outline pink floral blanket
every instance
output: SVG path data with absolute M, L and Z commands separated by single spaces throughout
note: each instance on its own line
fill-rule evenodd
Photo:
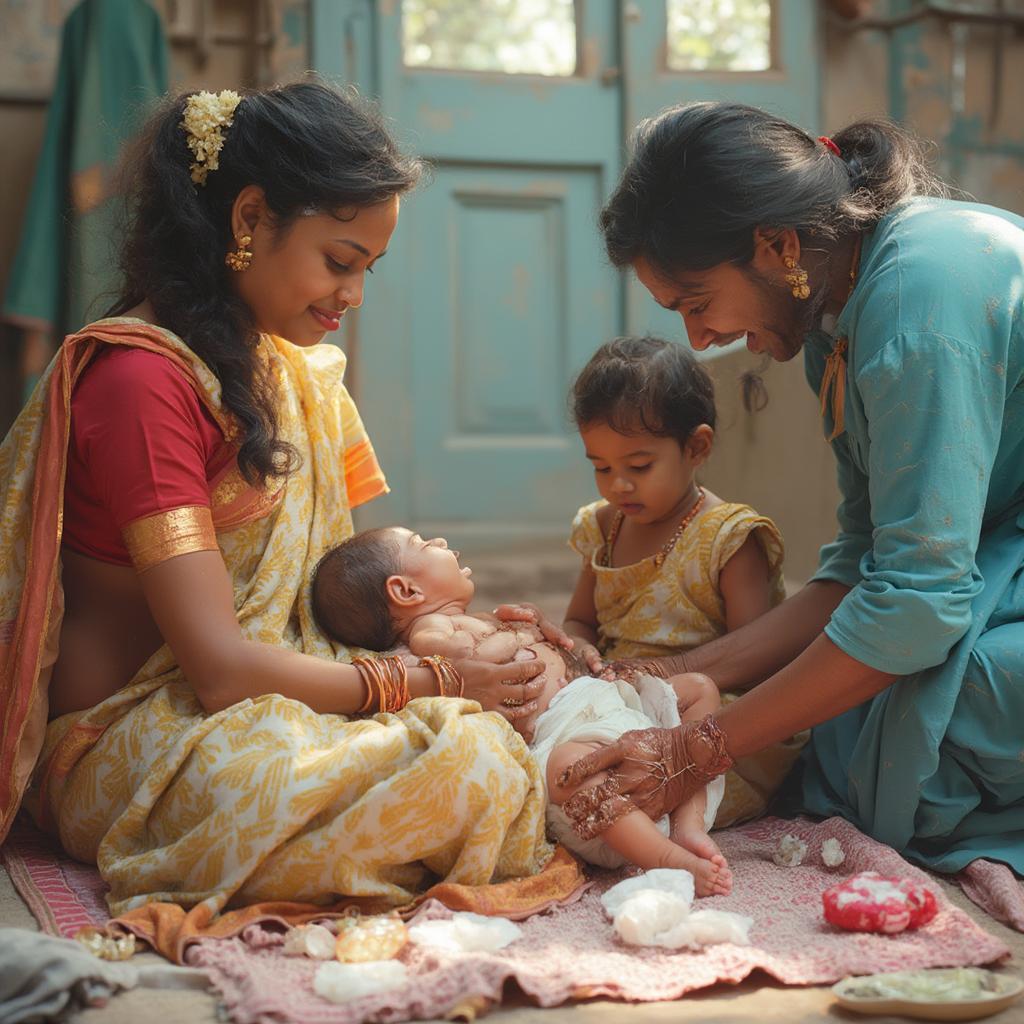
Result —
M 511 978 L 542 1007 L 596 995 L 632 1001 L 668 1000 L 719 982 L 739 982 L 758 967 L 787 985 L 829 984 L 847 975 L 917 967 L 989 964 L 1009 954 L 1005 944 L 979 927 L 967 914 L 951 905 L 932 878 L 839 818 L 819 823 L 766 819 L 715 835 L 735 872 L 734 894 L 699 901 L 699 906 L 739 912 L 754 918 L 750 946 L 717 945 L 697 953 L 631 948 L 618 942 L 598 898 L 623 873 L 605 873 L 579 901 L 522 922 L 522 939 L 495 953 L 445 954 L 410 945 L 400 954 L 412 977 L 404 988 L 347 1004 L 331 1004 L 313 993 L 312 982 L 317 963 L 281 955 L 281 933 L 257 924 L 231 940 L 202 940 L 189 951 L 188 962 L 210 972 L 236 1024 L 265 1024 L 298 1021 L 321 1024 L 351 1024 L 442 1017 L 461 1005 L 500 1001 L 504 984 Z M 863 869 L 914 879 L 932 887 L 941 908 L 937 917 L 920 931 L 887 936 L 841 932 L 824 923 L 821 893 L 837 881 Z M 770 857 L 779 838 L 790 832 L 808 843 L 807 859 L 799 868 L 778 868 Z M 839 869 L 827 870 L 819 855 L 824 839 L 837 838 L 847 855 Z M 420 915 L 443 916 L 450 913 L 437 903 L 423 907 Z

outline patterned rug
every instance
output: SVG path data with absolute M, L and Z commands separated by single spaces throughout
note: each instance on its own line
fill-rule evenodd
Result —
M 73 938 L 79 929 L 87 925 L 104 924 L 110 916 L 105 899 L 107 888 L 95 867 L 83 864 L 68 857 L 53 840 L 37 829 L 23 816 L 19 815 L 0 851 L 0 859 L 8 871 L 14 886 L 45 933 L 66 938 Z
M 542 1007 L 595 996 L 637 1001 L 669 1000 L 719 982 L 738 982 L 758 968 L 787 985 L 825 984 L 849 975 L 915 967 L 988 964 L 1004 958 L 1010 950 L 948 901 L 938 886 L 931 883 L 941 908 L 937 917 L 921 931 L 889 936 L 843 933 L 825 924 L 821 912 L 821 892 L 842 878 L 864 869 L 930 882 L 929 876 L 839 818 L 818 823 L 764 819 L 715 835 L 734 871 L 734 894 L 700 901 L 701 907 L 735 911 L 754 918 L 751 946 L 719 945 L 698 953 L 629 948 L 618 942 L 600 904 L 599 895 L 623 875 L 601 872 L 593 888 L 576 902 L 522 922 L 523 938 L 498 953 L 446 954 L 410 945 L 401 955 L 412 977 L 405 988 L 345 1005 L 327 1003 L 311 989 L 317 963 L 281 954 L 282 931 L 270 924 L 249 925 L 236 939 L 201 939 L 189 948 L 186 962 L 209 972 L 235 1024 L 391 1022 L 445 1016 L 458 1008 L 499 1002 L 504 984 L 511 979 Z M 70 935 L 82 924 L 106 919 L 97 872 L 57 855 L 40 835 L 23 824 L 0 852 L 16 885 L 45 930 Z M 976 869 L 964 885 L 973 884 L 994 908 L 1010 919 L 1024 910 L 1024 892 L 1011 873 L 1004 879 L 995 864 Z M 806 862 L 798 868 L 779 868 L 770 859 L 777 841 L 788 832 L 808 843 Z M 826 838 L 837 838 L 847 856 L 840 869 L 825 869 L 819 854 Z M 416 916 L 446 916 L 450 911 L 431 901 Z

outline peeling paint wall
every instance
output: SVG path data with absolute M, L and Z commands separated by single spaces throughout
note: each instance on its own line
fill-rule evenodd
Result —
M 198 63 L 194 47 L 184 41 L 172 41 L 170 69 L 172 90 L 203 88 L 215 90 L 253 83 L 259 72 L 276 82 L 297 78 L 308 66 L 310 25 L 306 0 L 273 0 L 274 42 L 266 55 L 265 70 L 260 71 L 250 46 L 239 42 L 218 42 L 214 38 L 206 62 Z M 4 291 L 19 240 L 23 217 L 43 139 L 47 108 L 45 96 L 29 97 L 0 94 L 0 136 L 18 144 L 0 147 L 0 179 L 5 185 L 0 191 L 0 295 Z M 0 324 L 0 435 L 6 432 L 21 404 L 19 333 Z M 245 38 L 254 32 L 256 4 L 251 0 L 214 0 L 211 37 Z M 187 31 L 195 16 L 190 0 L 178 0 L 180 27 Z M 166 19 L 169 9 L 168 0 L 149 0 Z M 49 78 L 55 69 L 56 53 L 54 49 Z

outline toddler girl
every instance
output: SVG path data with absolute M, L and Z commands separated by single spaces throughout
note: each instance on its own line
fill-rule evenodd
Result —
M 695 475 L 711 454 L 716 417 L 712 380 L 687 348 L 653 337 L 617 339 L 599 348 L 576 380 L 571 397 L 574 417 L 602 499 L 578 510 L 568 543 L 583 557 L 582 569 L 563 625 L 589 669 L 595 676 L 605 668 L 605 660 L 650 659 L 690 650 L 755 619 L 783 599 L 783 539 L 774 523 L 748 506 L 724 501 L 699 484 Z M 738 764 L 726 779 L 726 796 L 716 818 L 719 827 L 761 813 L 806 740 L 806 734 Z M 684 846 L 712 851 L 713 843 L 678 836 Z

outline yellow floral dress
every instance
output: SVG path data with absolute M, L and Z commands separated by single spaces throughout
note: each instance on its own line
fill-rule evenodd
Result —
M 618 568 L 599 564 L 607 542 L 597 515 L 608 503 L 601 500 L 580 508 L 574 519 L 568 544 L 588 562 L 596 577 L 594 598 L 597 616 L 599 650 L 607 659 L 659 657 L 692 650 L 727 633 L 724 602 L 719 587 L 720 571 L 752 535 L 760 542 L 768 561 L 774 606 L 785 598 L 782 565 L 785 546 L 775 522 L 746 505 L 725 502 L 705 510 L 690 523 L 659 567 L 654 556 Z M 726 778 L 726 792 L 716 818 L 716 827 L 724 827 L 762 814 L 810 735 L 804 731 L 793 738 L 738 761 Z M 738 699 L 738 694 L 722 693 L 723 705 Z

